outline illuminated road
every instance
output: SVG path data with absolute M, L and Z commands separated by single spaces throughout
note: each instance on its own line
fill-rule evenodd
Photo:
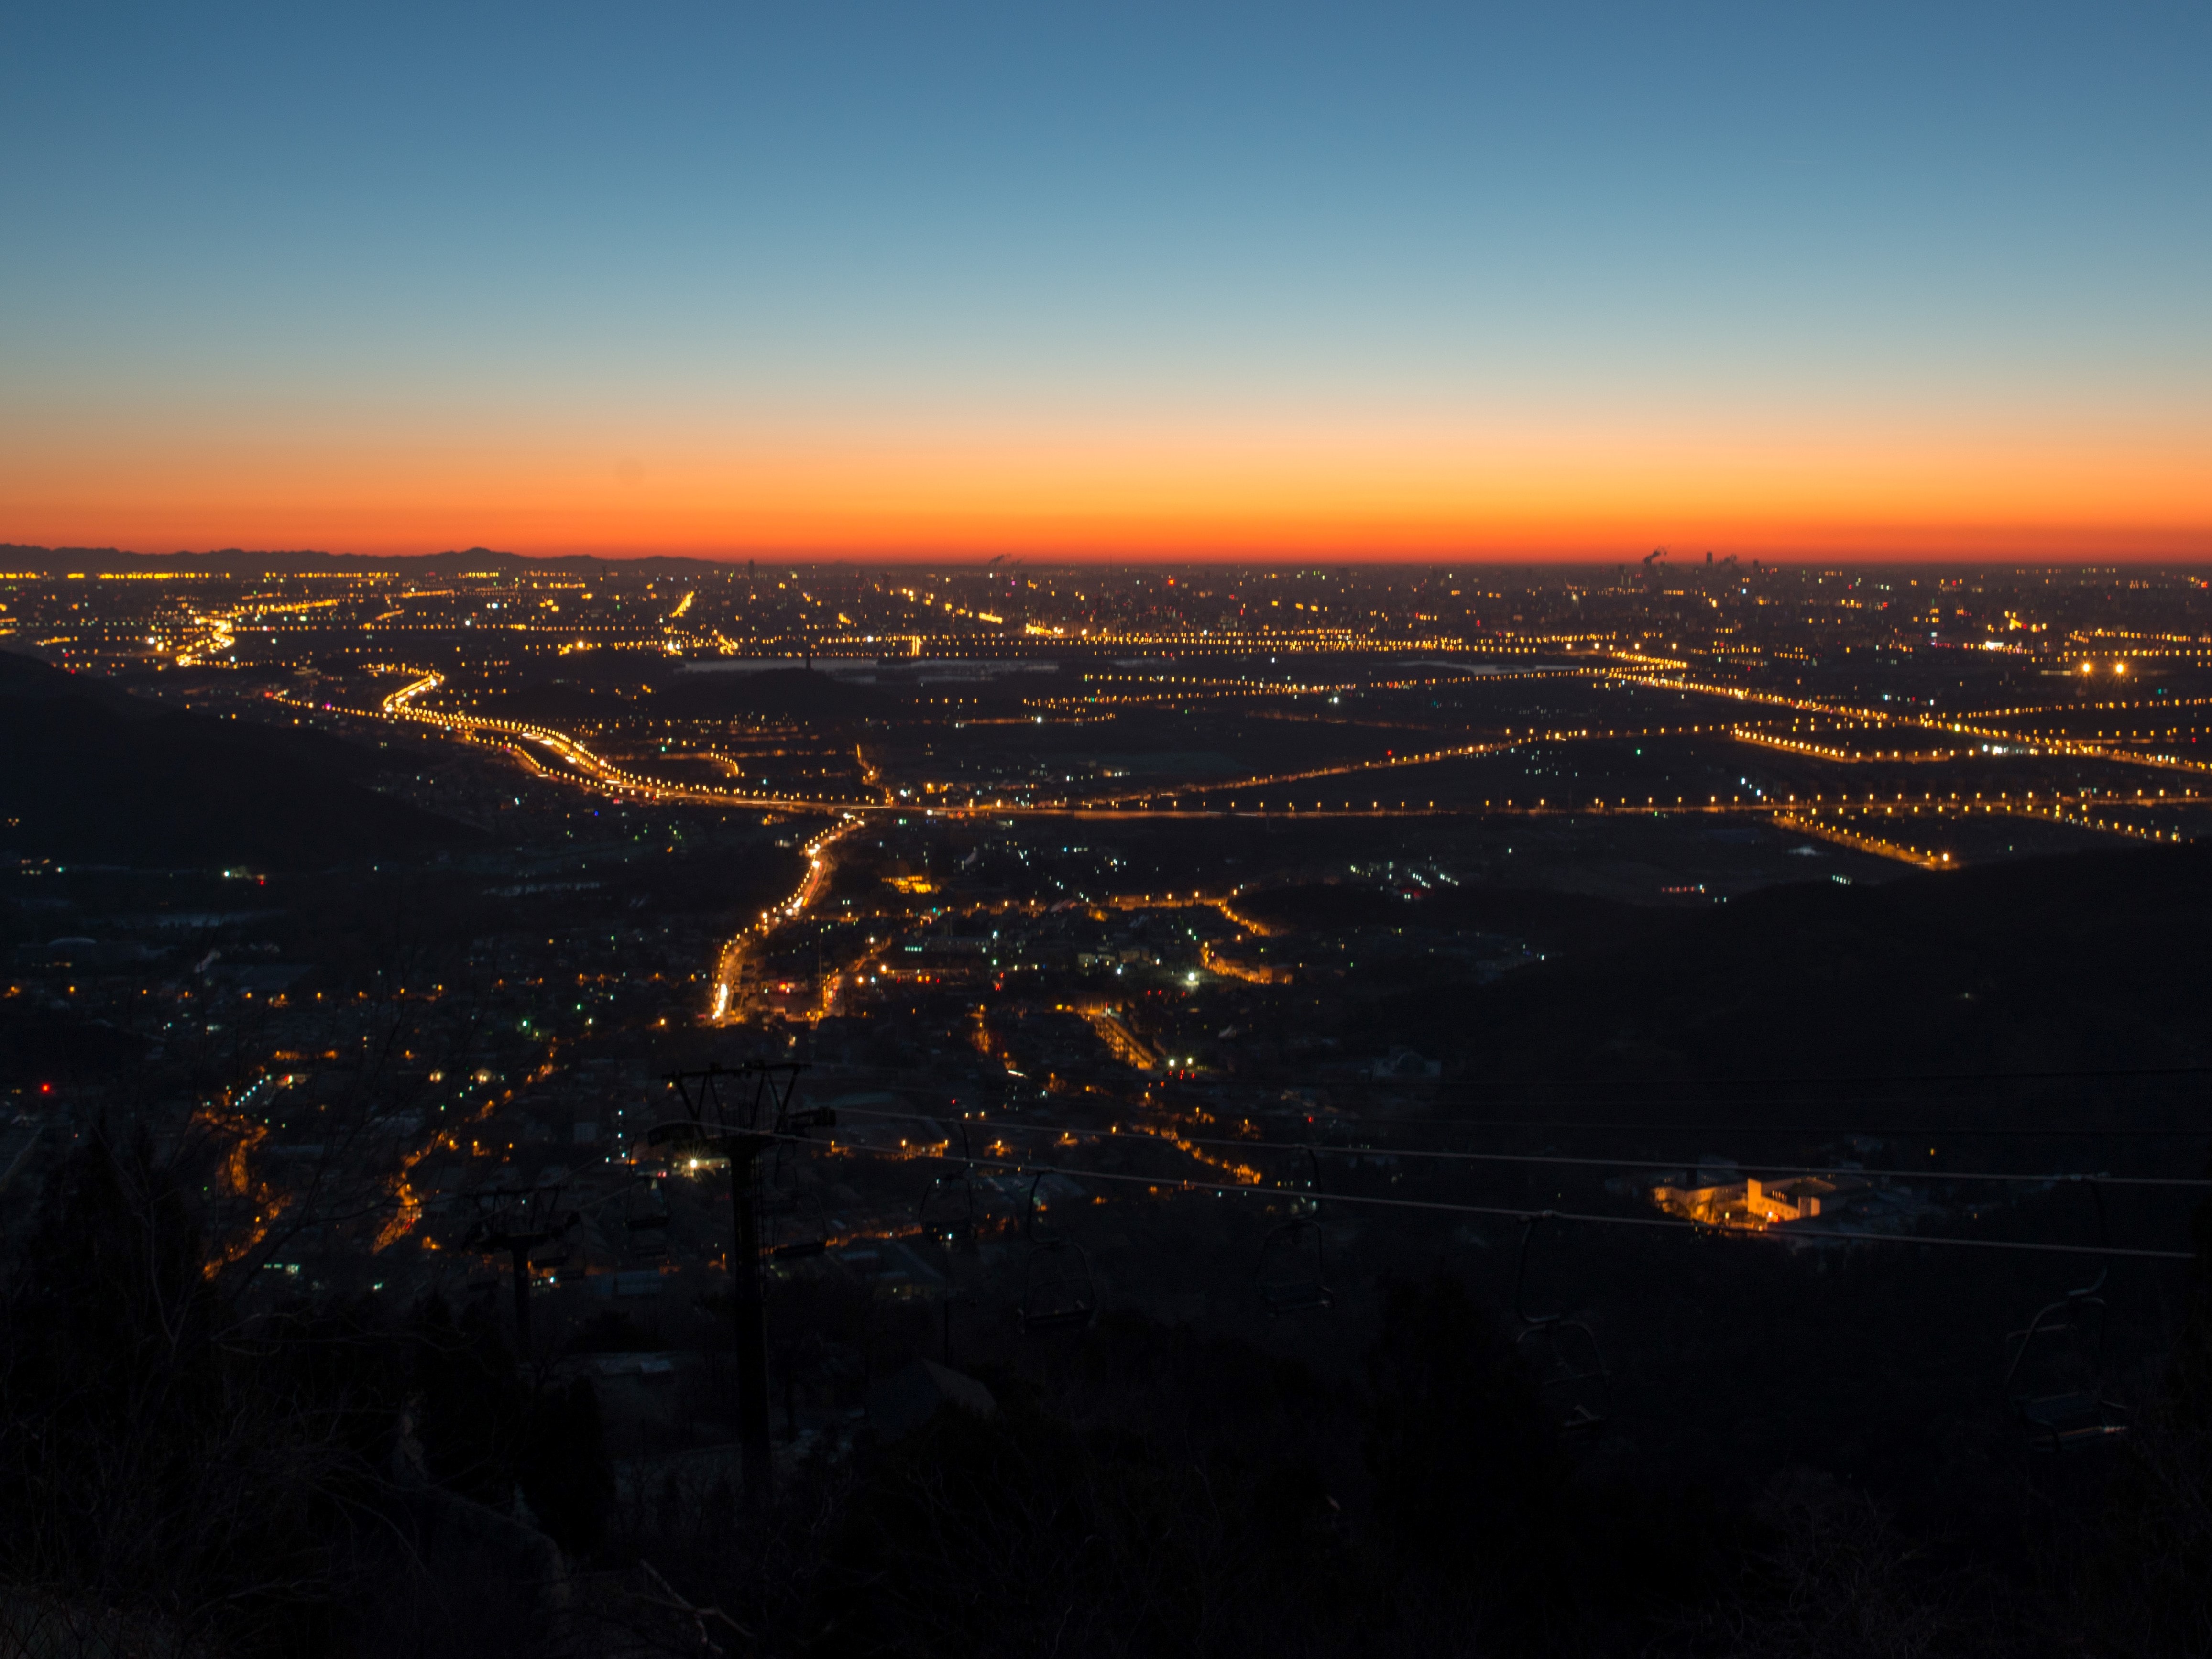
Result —
M 708 1017 L 710 1024 L 725 1024 L 743 1018 L 742 980 L 747 957 L 778 927 L 803 915 L 819 898 L 835 872 L 831 853 L 836 842 L 861 822 L 857 817 L 851 817 L 817 834 L 801 848 L 808 866 L 798 889 L 781 904 L 763 912 L 757 922 L 726 943 L 718 957 Z
M 882 808 L 880 802 L 784 796 L 702 786 L 672 784 L 629 771 L 597 754 L 580 741 L 553 727 L 483 715 L 447 713 L 415 707 L 416 700 L 441 687 L 444 677 L 434 672 L 426 672 L 384 698 L 374 714 L 425 726 L 465 740 L 483 741 L 488 732 L 515 753 L 536 762 L 522 744 L 536 745 L 564 763 L 577 782 L 592 784 L 624 796 L 653 800 L 743 805 L 763 810 L 812 813 Z M 365 712 L 271 693 L 271 699 L 289 707 L 365 716 Z
M 1411 801 L 1218 801 L 1224 794 L 1323 780 L 1376 775 L 1437 761 L 1510 751 L 1529 744 L 1716 733 L 1749 737 L 1747 728 L 1690 724 L 1650 727 L 1547 729 L 1510 738 L 1182 791 L 1163 790 L 1092 802 L 990 799 L 932 805 L 762 794 L 659 782 L 615 765 L 557 730 L 520 722 L 420 709 L 414 702 L 442 684 L 441 676 L 426 672 L 386 697 L 376 712 L 467 738 L 489 732 L 514 744 L 533 744 L 565 763 L 575 781 L 644 799 L 839 815 L 841 823 L 808 847 L 826 848 L 862 816 L 884 813 L 947 819 L 992 815 L 1068 817 L 1085 820 L 1352 817 L 1440 816 L 1524 817 L 1707 814 L 1802 816 L 1826 810 L 2013 813 L 2142 839 L 2181 841 L 2179 833 L 2151 831 L 2089 815 L 2090 806 L 2181 805 L 2203 799 L 2194 790 L 2176 794 L 2100 791 L 2007 793 L 1969 801 L 1914 793 L 1709 796 L 1708 800 L 1615 798 Z M 1741 700 L 1774 701 L 1799 710 L 1947 731 L 1964 731 L 1960 725 L 1812 702 L 1728 691 Z M 1778 738 L 1771 745 L 1827 761 L 1859 757 Z M 717 974 L 718 1007 L 735 981 Z M 813 902 L 814 892 L 805 888 L 794 897 L 801 911 Z M 303 708 L 330 708 L 278 695 L 276 700 Z M 877 769 L 862 762 L 872 786 L 882 789 Z M 1669 689 L 1705 691 L 1705 687 L 1674 681 Z M 1185 794 L 1215 803 L 1182 805 Z M 1876 752 L 1867 759 L 1898 758 Z
M 1857 821 L 1869 812 L 2026 815 L 2124 837 L 2172 842 L 2188 839 L 2177 831 L 2149 830 L 2097 814 L 2096 806 L 2195 803 L 2198 792 L 2039 791 L 1964 801 L 1923 793 L 1710 794 L 1705 802 L 1678 797 L 1441 800 L 1267 798 L 1301 785 L 1379 781 L 1408 769 L 1550 744 L 1717 734 L 1814 760 L 1844 764 L 1959 758 L 1966 753 L 1852 749 L 1735 723 L 1534 729 L 1494 739 L 1253 777 L 1230 783 L 1161 788 L 1097 799 L 975 799 L 926 805 L 900 800 L 862 750 L 855 754 L 872 799 L 757 793 L 714 786 L 673 784 L 624 769 L 557 728 L 488 716 L 422 708 L 419 702 L 445 684 L 435 672 L 418 672 L 374 711 L 473 741 L 496 741 L 548 775 L 631 799 L 838 815 L 839 823 L 808 846 L 823 853 L 861 816 L 884 813 L 951 820 L 981 815 L 1068 817 L 1086 820 L 1719 814 L 1774 817 L 1803 831 L 1935 868 L 1950 866 L 1948 856 L 1896 842 Z M 1614 683 L 1720 698 L 1874 726 L 1919 730 L 2016 746 L 2028 754 L 2102 760 L 2195 772 L 2212 769 L 2212 764 L 2081 740 L 2014 732 L 1998 723 L 2035 714 L 2124 708 L 2129 703 L 2056 704 L 1950 719 L 1716 684 L 1680 674 L 1672 660 L 1644 659 L 1633 669 L 1617 665 L 1634 653 L 1613 652 L 1616 665 L 1596 670 Z M 729 944 L 715 977 L 714 1018 L 729 1013 L 754 929 Z M 1178 696 L 1257 689 L 1239 682 L 1194 682 Z M 808 884 L 778 913 L 800 914 L 812 903 L 818 884 L 811 868 Z M 292 707 L 331 708 L 272 693 Z
M 2014 732 L 1990 723 L 2023 713 L 2070 712 L 2078 708 L 2110 708 L 2120 705 L 2057 705 L 2041 708 L 1948 717 L 1919 714 L 1691 680 L 1681 677 L 1620 674 L 1618 678 L 1638 684 L 1693 695 L 1702 695 L 1878 725 L 1912 728 L 2014 746 L 2029 754 L 2100 760 L 2155 769 L 2194 773 L 2212 772 L 2212 763 L 2172 754 L 2153 754 L 2126 747 L 2065 738 Z

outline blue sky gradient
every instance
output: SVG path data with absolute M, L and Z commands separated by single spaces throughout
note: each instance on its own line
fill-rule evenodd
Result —
M 2195 6 L 18 6 L 0 28 L 0 433 L 33 453 L 0 471 L 0 510 L 37 520 L 104 442 L 137 513 L 159 447 L 187 419 L 252 495 L 250 450 L 272 430 L 338 448 L 506 432 L 519 444 L 721 443 L 954 432 L 1346 434 L 1677 430 L 1889 435 L 1923 428 L 1965 443 L 2075 434 L 2172 455 L 2183 510 L 2212 431 L 2212 8 Z

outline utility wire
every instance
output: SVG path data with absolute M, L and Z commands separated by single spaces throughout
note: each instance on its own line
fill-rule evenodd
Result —
M 1810 1084 L 2032 1084 L 2037 1082 L 2076 1082 L 2094 1078 L 2203 1078 L 2212 1073 L 2212 1066 L 2077 1066 L 2054 1071 L 1865 1071 L 1778 1078 L 1651 1078 L 1654 1088 L 1769 1088 Z M 1574 1088 L 1585 1082 L 1607 1082 L 1601 1078 L 1463 1078 L 1455 1088 Z
M 2019 1126 L 1851 1125 L 1653 1121 L 1644 1119 L 1594 1121 L 1549 1118 L 1468 1118 L 1375 1119 L 1337 1117 L 1331 1121 L 1346 1124 L 1384 1123 L 1394 1128 L 1444 1127 L 1538 1131 L 1667 1132 L 1780 1135 L 1814 1135 L 1911 1139 L 1932 1135 L 1966 1138 L 2130 1138 L 2212 1139 L 2212 1121 L 2196 1128 L 2098 1125 Z M 1831 1105 L 1841 1103 L 1769 1097 L 1734 1101 L 1738 1108 Z M 1618 1097 L 1565 1103 L 1581 1106 L 1663 1105 L 1669 1103 Z M 1851 1097 L 1861 1103 L 1896 1106 L 1912 1103 L 1893 1097 Z M 1946 1094 L 1919 1098 L 1949 1099 Z
M 1654 1086 L 1704 1089 L 1828 1084 L 1872 1084 L 1918 1082 L 1963 1082 L 2000 1083 L 2017 1081 L 2068 1080 L 2128 1078 L 2164 1078 L 2212 1074 L 2212 1064 L 2175 1066 L 2077 1068 L 2009 1072 L 1954 1072 L 1686 1078 L 1653 1078 Z M 1574 1086 L 1582 1081 L 1600 1082 L 1605 1079 L 1497 1078 L 1462 1079 L 1456 1086 L 1471 1088 L 1489 1085 L 1503 1087 Z
M 994 1131 L 1059 1134 L 1237 1149 L 1250 1152 L 1276 1152 L 1460 1162 L 1656 1170 L 1717 1167 L 1711 1159 L 1660 1159 L 1337 1146 L 1321 1143 L 1266 1141 L 1176 1133 L 1174 1137 L 1148 1132 L 1007 1121 L 988 1126 Z M 1747 1164 L 1728 1159 L 1728 1167 L 1753 1173 L 1786 1173 L 1802 1176 L 1881 1177 L 2033 1184 L 2091 1182 L 2102 1186 L 2212 1187 L 2212 1177 L 2124 1176 L 2085 1172 L 2045 1174 L 1822 1167 L 1793 1163 Z M 837 1109 L 852 1115 L 896 1120 L 912 1118 L 917 1115 L 860 1109 Z
M 1252 1196 L 1307 1198 L 1332 1204 L 1482 1216 L 1526 1222 L 1549 1219 L 1580 1224 L 1718 1235 L 1733 1231 L 1735 1236 L 1773 1241 L 1844 1239 L 1848 1241 L 2057 1255 L 2176 1261 L 2196 1261 L 2195 1253 L 2105 1245 L 2071 1245 L 1836 1229 L 1784 1234 L 1761 1230 L 1723 1230 L 1674 1218 L 1619 1216 L 1541 1209 L 1517 1208 L 1203 1182 L 981 1158 L 970 1159 L 947 1153 L 918 1153 L 848 1145 L 834 1150 L 909 1158 L 918 1156 L 933 1161 L 1017 1174 L 1052 1174 L 1087 1180 L 1143 1185 L 1152 1188 Z
M 2086 1139 L 2121 1138 L 2212 1139 L 2212 1125 L 2190 1128 L 2088 1126 L 2060 1126 L 2053 1127 L 1909 1125 L 1852 1126 L 1622 1121 L 1566 1121 L 1549 1119 L 1467 1119 L 1376 1120 L 1342 1118 L 1334 1121 L 1346 1123 L 1388 1122 L 1397 1127 L 1425 1127 L 1535 1131 L 1659 1132 L 1850 1137 L 1911 1139 L 1923 1137 Z M 1737 1102 L 1743 1106 L 1796 1103 L 1770 1101 Z M 1578 1103 L 1618 1105 L 1635 1103 L 1617 1101 Z

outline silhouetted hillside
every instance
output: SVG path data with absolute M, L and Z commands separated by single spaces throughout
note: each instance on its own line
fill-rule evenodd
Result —
M 1462 1056 L 1477 1075 L 1606 1078 L 1849 1076 L 1927 1071 L 2011 1072 L 2185 1066 L 2212 1059 L 2212 965 L 2203 944 L 2212 920 L 2212 848 L 2187 848 L 2094 853 L 1907 878 L 1879 886 L 1816 884 L 1765 889 L 1705 913 L 1640 912 L 1612 945 L 1592 938 L 1579 952 L 1513 974 L 1494 985 L 1428 988 L 1375 1005 L 1370 1016 L 1392 1035 Z
M 1263 890 L 1238 896 L 1239 912 L 1269 925 L 1303 929 L 1399 926 L 1443 931 L 1495 933 L 1525 939 L 1538 951 L 1580 952 L 1594 949 L 1612 950 L 1680 924 L 1684 912 L 1588 895 L 1544 889 L 1476 885 L 1443 890 L 1412 902 L 1371 885 L 1319 884 Z
M 380 763 L 372 751 L 315 734 L 269 728 L 161 708 L 92 677 L 71 674 L 20 655 L 0 653 L 0 849 L 13 856 L 177 866 L 236 863 L 270 868 L 315 866 L 367 859 L 412 857 L 483 843 L 481 832 L 377 793 L 363 784 Z

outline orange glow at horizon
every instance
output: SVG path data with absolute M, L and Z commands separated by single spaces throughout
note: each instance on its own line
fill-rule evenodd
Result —
M 1660 546 L 1782 556 L 2182 557 L 2212 556 L 2212 448 L 2173 435 L 2077 441 L 2057 435 L 1684 434 L 1669 440 L 1604 433 L 1144 434 L 974 434 L 926 441 L 878 440 L 531 435 L 501 443 L 453 438 L 417 442 L 143 438 L 100 449 L 27 433 L 0 471 L 0 541 L 163 551 L 220 547 L 305 548 L 391 556 L 478 545 L 534 554 L 923 558 L 1009 553 L 1063 557 L 1626 557 Z

